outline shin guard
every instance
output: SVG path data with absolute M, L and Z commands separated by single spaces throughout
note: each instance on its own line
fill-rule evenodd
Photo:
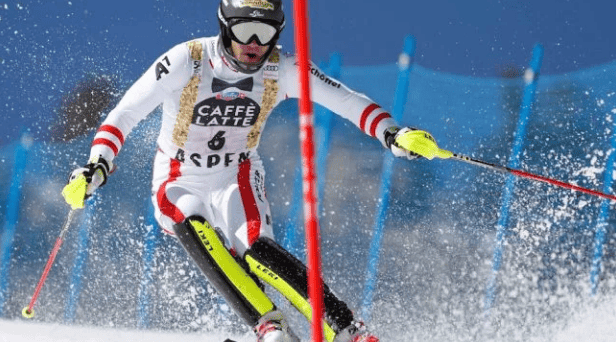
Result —
M 184 222 L 174 226 L 175 233 L 180 242 L 216 290 L 221 294 L 236 313 L 252 327 L 256 325 L 260 318 L 268 312 L 274 310 L 275 306 L 255 281 L 238 263 L 226 248 L 213 227 L 204 219 L 198 216 L 188 217 Z
M 313 318 L 308 296 L 307 277 L 307 270 L 304 264 L 269 238 L 262 237 L 245 253 L 244 258 L 249 266 L 251 272 L 283 294 L 309 321 Z M 350 325 L 353 320 L 353 315 L 345 303 L 340 300 L 323 283 L 325 313 L 324 334 L 327 341 L 331 342 L 341 330 Z

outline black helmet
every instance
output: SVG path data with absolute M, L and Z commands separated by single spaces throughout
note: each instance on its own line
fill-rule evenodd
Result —
M 274 49 L 279 36 L 285 25 L 285 21 L 282 4 L 282 0 L 222 0 L 218 10 L 218 18 L 220 26 L 220 38 L 222 51 L 225 57 L 239 70 L 246 73 L 253 73 L 259 70 L 268 58 Z M 258 63 L 250 64 L 241 62 L 234 57 L 231 48 L 231 41 L 234 40 L 242 44 L 247 44 L 254 40 L 260 45 L 266 45 L 270 47 Z M 240 30 L 238 24 L 244 24 L 245 30 Z M 236 29 L 232 29 L 235 25 Z

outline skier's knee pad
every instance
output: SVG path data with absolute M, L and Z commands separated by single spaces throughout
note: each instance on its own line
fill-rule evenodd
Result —
M 177 237 L 183 246 L 202 271 L 207 277 L 209 281 L 226 300 L 239 316 L 252 326 L 256 324 L 261 316 L 270 311 L 275 309 L 275 306 L 254 280 L 239 264 L 226 248 L 214 228 L 203 218 L 199 216 L 191 216 L 181 223 L 175 225 L 174 229 Z
M 291 254 L 271 239 L 266 237 L 260 237 L 245 254 L 244 258 L 249 266 L 250 271 L 283 294 L 307 319 L 311 319 L 311 309 L 308 299 L 307 272 L 305 265 Z M 353 320 L 353 315 L 345 303 L 338 299 L 324 283 L 323 287 L 326 318 L 325 332 L 327 340 L 331 341 L 340 330 L 350 325 Z

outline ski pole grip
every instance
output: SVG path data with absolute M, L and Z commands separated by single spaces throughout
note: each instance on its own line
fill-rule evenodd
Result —
M 448 159 L 454 156 L 454 153 L 450 151 L 442 149 L 438 149 L 436 155 L 439 158 L 444 159 Z

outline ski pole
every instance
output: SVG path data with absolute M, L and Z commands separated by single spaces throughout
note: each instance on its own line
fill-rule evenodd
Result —
M 396 144 L 401 146 L 407 150 L 411 150 L 416 153 L 430 160 L 436 157 L 443 159 L 453 159 L 504 173 L 508 173 L 516 176 L 546 183 L 600 197 L 616 202 L 616 196 L 604 193 L 599 191 L 586 188 L 575 185 L 558 180 L 520 170 L 494 164 L 483 161 L 442 149 L 438 148 L 435 141 L 429 133 L 419 130 L 413 130 L 406 133 L 401 137 L 394 139 Z
M 616 196 L 608 194 L 598 191 L 582 187 L 561 181 L 520 170 L 494 164 L 483 161 L 466 156 L 442 150 L 443 154 L 438 156 L 444 159 L 450 158 L 471 164 L 497 171 L 505 173 L 509 173 L 519 177 L 530 179 L 543 182 L 557 186 L 577 191 L 611 200 L 616 202 Z
M 76 210 L 72 208 L 69 212 L 65 222 L 52 250 L 41 277 L 35 290 L 30 302 L 28 306 L 23 309 L 22 312 L 23 317 L 30 319 L 34 317 L 34 313 L 33 309 L 34 305 L 45 282 L 49 272 L 53 264 L 57 254 L 62 244 L 67 231 L 72 221 L 74 214 Z

